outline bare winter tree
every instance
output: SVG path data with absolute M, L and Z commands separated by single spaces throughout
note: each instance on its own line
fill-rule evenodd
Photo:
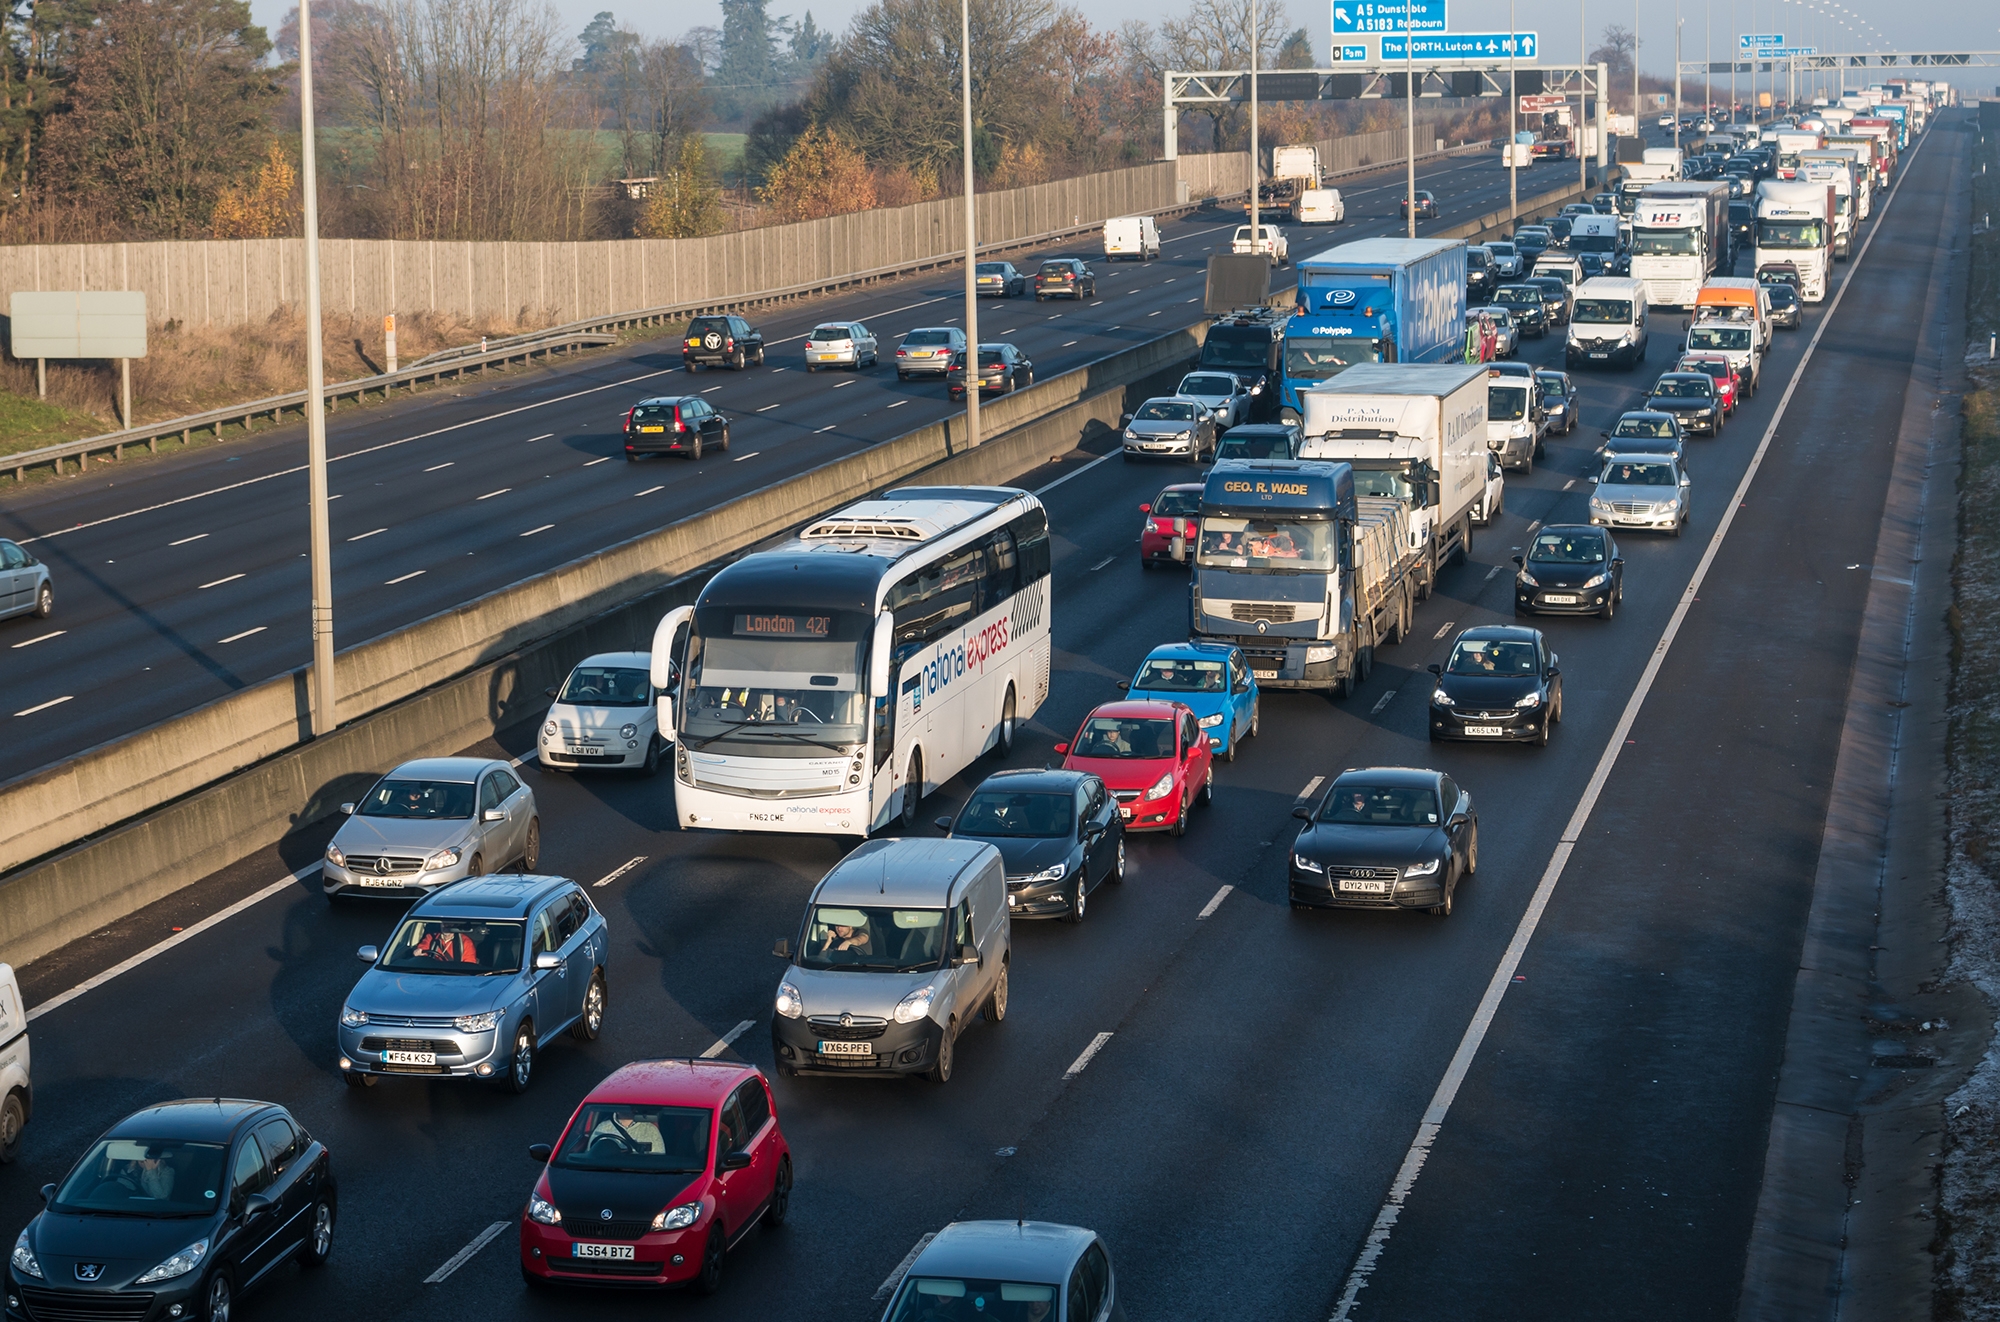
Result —
M 1250 47 L 1251 0 L 1194 0 L 1184 16 L 1162 20 L 1159 30 L 1162 49 L 1168 67 L 1185 70 L 1223 70 L 1248 68 Z M 1280 50 L 1293 30 L 1283 0 L 1260 0 L 1257 7 L 1259 64 L 1263 69 L 1277 67 Z M 1201 108 L 1209 120 L 1215 149 L 1247 144 L 1247 116 L 1232 104 Z

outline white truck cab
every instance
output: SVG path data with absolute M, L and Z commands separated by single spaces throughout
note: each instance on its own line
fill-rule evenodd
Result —
M 18 1153 L 24 1127 L 32 1115 L 33 1099 L 30 1071 L 30 1044 L 27 1032 L 27 1018 L 16 975 L 10 964 L 0 963 L 0 1163 L 11 1163 Z

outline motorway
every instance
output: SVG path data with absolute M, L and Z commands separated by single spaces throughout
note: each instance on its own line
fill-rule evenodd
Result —
M 963 279 L 948 270 L 788 307 L 754 319 L 768 338 L 767 367 L 686 375 L 676 339 L 662 339 L 484 378 L 328 420 L 336 644 L 346 647 L 961 410 L 949 404 L 940 381 L 897 382 L 891 362 L 866 373 L 803 371 L 802 339 L 821 318 L 870 322 L 887 353 L 911 327 L 959 321 Z M 310 660 L 304 427 L 300 424 L 165 459 L 133 459 L 0 499 L 0 533 L 27 544 L 52 567 L 56 615 L 0 623 L 0 757 L 16 775 L 176 715 Z M 1163 258 L 1145 265 L 1097 263 L 1100 298 L 1083 303 L 985 300 L 980 311 L 981 339 L 1017 342 L 1044 379 L 1199 319 L 1206 256 L 1228 240 L 1235 213 L 1202 210 L 1162 227 Z M 619 427 L 625 408 L 644 396 L 699 391 L 734 421 L 730 452 L 623 464 Z M 1444 216 L 1421 229 L 1446 228 L 1505 203 L 1507 187 L 1495 153 L 1479 152 L 1423 163 L 1418 181 L 1445 199 Z M 1400 170 L 1338 180 L 1350 208 L 1343 225 L 1292 230 L 1295 255 L 1360 236 L 1399 232 Z M 1574 177 L 1550 166 L 1522 173 L 1524 197 Z M 1024 268 L 1061 253 L 1095 256 L 1088 240 L 1011 259 Z
M 775 1083 L 799 1175 L 789 1223 L 734 1252 L 720 1296 L 664 1301 L 688 1318 L 873 1318 L 877 1290 L 921 1235 L 954 1218 L 1026 1216 L 1089 1225 L 1107 1236 L 1130 1318 L 1327 1319 L 1443 1079 L 1459 1086 L 1352 1318 L 1733 1316 L 1865 591 L 1876 533 L 1919 320 L 1962 246 L 1963 220 L 1940 205 L 1967 158 L 1965 117 L 1950 116 L 1906 160 L 1898 192 L 1862 232 L 1875 240 L 1797 333 L 1781 333 L 1766 383 L 1716 439 L 1691 443 L 1696 513 L 1687 538 L 1622 536 L 1628 594 L 1617 620 L 1544 620 L 1566 678 L 1566 716 L 1548 749 L 1428 744 L 1424 664 L 1442 660 L 1458 629 L 1512 618 L 1509 556 L 1535 522 L 1583 517 L 1598 430 L 1643 395 L 1647 372 L 1582 377 L 1583 425 L 1507 491 L 1505 510 L 1351 701 L 1271 692 L 1262 725 L 1183 840 L 1134 838 L 1129 882 L 1097 892 L 1084 926 L 1018 924 L 1010 1016 L 967 1032 L 949 1085 L 807 1078 Z M 282 1100 L 333 1149 L 342 1217 L 326 1274 L 284 1271 L 243 1316 L 330 1322 L 365 1300 L 372 1316 L 427 1320 L 657 1317 L 660 1300 L 527 1295 L 516 1272 L 514 1223 L 535 1173 L 524 1148 L 550 1139 L 586 1089 L 627 1059 L 721 1049 L 768 1067 L 774 936 L 794 931 L 805 894 L 843 848 L 834 842 L 679 832 L 668 781 L 546 774 L 527 764 L 544 828 L 544 866 L 584 880 L 610 923 L 610 1011 L 601 1041 L 551 1047 L 527 1096 L 408 1081 L 349 1091 L 334 1072 L 333 1019 L 361 968 L 351 952 L 391 930 L 393 908 L 327 906 L 309 874 L 41 1016 L 33 1023 L 38 1108 L 19 1164 L 0 1185 L 0 1225 L 15 1226 L 103 1125 L 157 1098 L 217 1094 Z M 1292 913 L 1284 900 L 1292 804 L 1315 779 L 1354 764 L 1440 765 L 1476 797 L 1483 849 L 1454 915 Z M 1136 506 L 1182 471 L 1111 462 L 1023 475 L 1044 492 L 1056 538 L 1054 691 L 1012 761 L 1034 766 L 1152 645 L 1185 635 L 1182 585 L 1135 563 Z M 268 852 L 24 972 L 31 1006 L 278 879 L 305 860 Z M 1469 1067 L 1451 1062 L 1524 914 L 1541 922 Z M 1573 812 L 1594 803 L 1545 910 L 1530 907 Z M 493 1239 L 437 1284 L 424 1281 L 494 1224 Z M 952 809 L 974 782 L 965 776 L 938 792 L 924 818 Z M 1689 591 L 1685 619 L 1653 676 L 1647 667 Z M 1555 336 L 1523 355 L 1559 363 Z M 1731 507 L 1734 525 L 1695 581 Z

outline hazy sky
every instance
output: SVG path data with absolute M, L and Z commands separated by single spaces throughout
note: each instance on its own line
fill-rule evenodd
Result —
M 1885 35 L 1880 41 L 1856 23 L 1855 36 L 1830 25 L 1797 0 L 1680 0 L 1684 59 L 1726 58 L 1731 32 L 1782 32 L 1795 44 L 1815 44 L 1822 50 L 1893 49 L 2000 50 L 2000 7 L 1977 0 L 1932 0 L 1891 25 L 1884 6 L 1855 0 L 1840 0 L 1848 11 L 1861 14 Z M 1519 30 L 1539 32 L 1544 60 L 1578 59 L 1579 14 L 1593 48 L 1607 24 L 1633 25 L 1636 6 L 1612 0 L 1517 0 L 1514 12 Z M 668 5 L 630 3 L 625 0 L 552 0 L 559 13 L 579 32 L 595 13 L 607 8 L 627 24 L 649 35 L 668 36 L 692 26 L 721 24 L 717 0 L 680 0 Z M 1642 70 L 1671 75 L 1675 6 L 1658 0 L 1643 0 L 1637 7 Z M 1186 0 L 1075 0 L 1095 23 L 1112 27 L 1134 18 L 1156 21 Z M 1452 32 L 1497 32 L 1507 30 L 1509 7 L 1505 0 L 1447 0 Z M 868 0 L 770 0 L 771 13 L 799 16 L 809 9 L 818 25 L 838 33 Z M 1309 29 L 1318 60 L 1325 63 L 1330 29 L 1330 3 L 1287 0 L 1291 24 Z M 274 32 L 297 0 L 251 0 L 256 18 Z M 1990 93 L 2000 82 L 2000 68 L 1956 71 L 1959 85 Z M 1835 9 L 1831 0 L 1819 0 L 1820 11 Z

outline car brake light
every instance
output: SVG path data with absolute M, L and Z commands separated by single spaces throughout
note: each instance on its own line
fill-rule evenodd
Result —
M 734 341 L 732 337 L 725 340 L 725 348 L 733 348 Z

